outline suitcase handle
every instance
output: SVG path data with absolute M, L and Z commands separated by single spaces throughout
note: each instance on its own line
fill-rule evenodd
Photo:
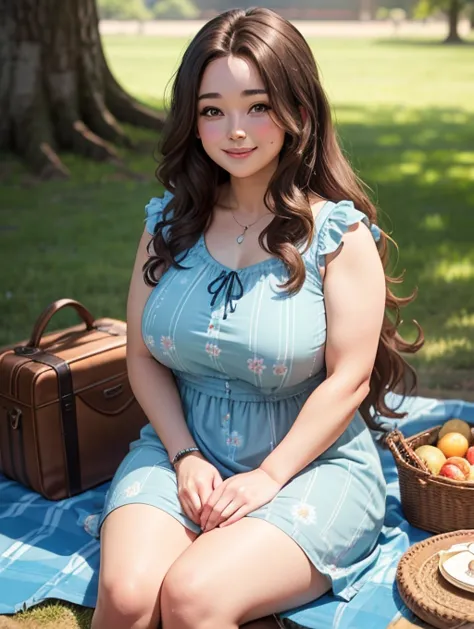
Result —
M 31 336 L 26 346 L 27 347 L 38 348 L 40 343 L 41 338 L 48 324 L 53 316 L 60 310 L 66 307 L 71 307 L 75 309 L 86 325 L 86 330 L 93 330 L 95 321 L 91 313 L 79 302 L 71 299 L 65 298 L 56 301 L 49 305 L 39 316 L 35 322 Z

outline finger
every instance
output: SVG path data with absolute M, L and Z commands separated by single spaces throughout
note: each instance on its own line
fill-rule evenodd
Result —
M 194 491 L 188 490 L 188 502 L 190 502 L 197 517 L 199 517 L 200 512 L 202 507 L 202 503 L 198 491 Z
M 193 505 L 189 498 L 185 494 L 179 497 L 181 505 L 186 516 L 192 520 L 196 524 L 200 525 L 200 519 L 199 515 L 195 510 Z
M 221 484 L 218 489 L 214 490 L 203 505 L 200 516 L 201 520 L 201 528 L 204 530 L 205 525 L 215 505 L 221 497 L 225 488 L 223 484 Z
M 223 482 L 223 480 L 219 473 L 218 474 L 217 470 L 213 478 L 212 483 L 213 489 L 215 489 L 220 486 Z
M 222 528 L 226 526 L 230 525 L 236 522 L 245 516 L 253 510 L 253 508 L 246 505 L 242 505 L 235 513 L 219 525 L 219 528 Z
M 208 531 L 214 528 L 220 520 L 222 512 L 232 503 L 233 499 L 232 497 L 227 497 L 224 495 L 217 503 L 211 512 L 205 526 L 203 530 Z M 239 508 L 241 504 L 236 504 L 232 512 Z

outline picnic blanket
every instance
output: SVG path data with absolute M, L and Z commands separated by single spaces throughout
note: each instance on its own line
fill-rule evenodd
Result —
M 99 561 L 99 542 L 97 538 L 97 522 L 109 482 L 75 497 L 57 502 L 47 501 L 37 494 L 0 475 L 0 614 L 12 614 L 51 598 L 60 599 L 92 608 L 96 603 Z M 315 602 L 287 613 L 290 627 L 300 626 L 311 629 L 355 629 L 385 629 L 402 615 L 412 622 L 414 618 L 403 604 L 398 594 L 395 582 L 396 567 L 400 557 L 409 546 L 429 536 L 427 532 L 411 527 L 404 518 L 400 504 L 397 471 L 390 451 L 379 449 L 388 486 L 387 506 L 385 524 L 380 537 L 381 550 L 378 561 L 356 596 L 348 603 L 328 594 Z M 401 420 L 380 419 L 387 428 L 399 427 L 407 437 L 453 417 L 458 417 L 474 423 L 474 404 L 455 400 L 440 400 L 417 397 L 401 398 L 395 396 L 388 403 L 400 404 L 400 410 L 408 411 L 408 418 Z

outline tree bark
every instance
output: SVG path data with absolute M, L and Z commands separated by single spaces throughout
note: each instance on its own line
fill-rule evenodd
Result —
M 97 160 L 118 159 L 114 145 L 131 146 L 131 142 L 121 127 L 120 121 L 159 131 L 164 123 L 158 113 L 139 103 L 124 91 L 112 75 L 104 56 L 98 28 L 98 18 L 95 0 L 0 0 L 0 111 L 0 150 L 17 152 L 22 155 L 33 170 L 44 177 L 65 177 L 69 174 L 60 157 L 61 149 L 75 152 Z
M 453 44 L 463 43 L 463 41 L 459 35 L 458 30 L 459 19 L 462 8 L 462 4 L 461 0 L 451 0 L 448 8 L 448 12 L 449 32 L 447 37 L 445 43 Z

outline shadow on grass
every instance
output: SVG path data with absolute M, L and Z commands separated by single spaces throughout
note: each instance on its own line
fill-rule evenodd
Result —
M 419 296 L 404 312 L 405 322 L 415 317 L 425 329 L 427 345 L 413 361 L 418 365 L 444 369 L 470 369 L 474 367 L 474 239 L 474 115 L 460 109 L 415 109 L 403 107 L 376 107 L 341 106 L 336 108 L 340 133 L 344 147 L 362 178 L 372 187 L 380 212 L 380 224 L 398 243 L 400 250 L 396 273 L 406 268 L 406 282 L 397 292 L 406 295 L 418 286 Z M 8 161 L 12 171 L 4 180 L 0 235 L 0 345 L 27 337 L 37 315 L 50 301 L 67 296 L 79 299 L 98 316 L 124 317 L 126 296 L 136 246 L 142 229 L 143 207 L 150 197 L 161 192 L 154 178 L 155 164 L 149 132 L 135 132 L 134 138 L 150 143 L 146 153 L 121 152 L 131 169 L 143 175 L 141 182 L 119 173 L 110 165 L 90 162 L 71 156 L 65 158 L 73 174 L 71 181 L 37 184 L 16 161 Z M 59 314 L 54 327 L 71 323 L 70 314 Z M 410 327 L 404 323 L 403 332 L 410 338 Z

